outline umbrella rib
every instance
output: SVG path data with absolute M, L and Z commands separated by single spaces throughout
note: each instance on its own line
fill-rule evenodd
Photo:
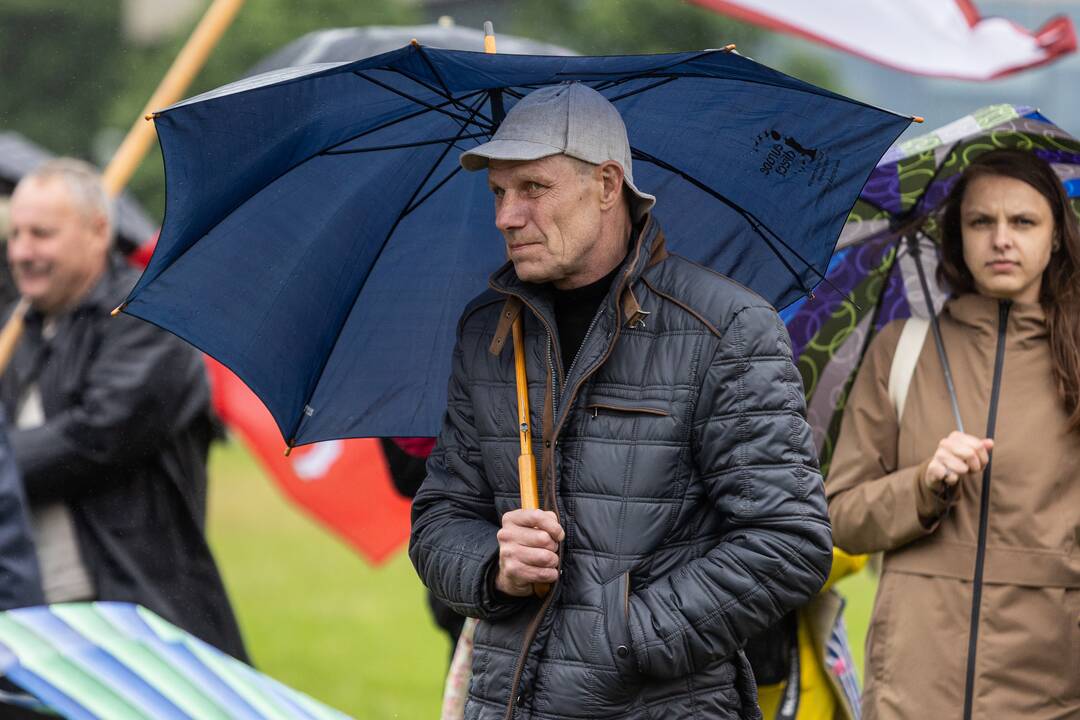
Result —
M 388 68 L 387 70 L 400 75 L 418 84 L 431 92 L 444 98 L 450 104 L 454 105 L 464 112 L 472 112 L 472 110 L 463 100 L 485 92 L 481 90 L 459 98 L 454 97 L 449 91 L 445 92 L 441 91 L 416 77 L 398 68 Z M 481 112 L 477 112 L 476 115 L 493 124 L 491 118 Z
M 314 152 L 290 166 L 265 183 L 257 190 L 244 199 L 238 206 L 250 201 L 254 195 L 281 179 L 285 175 L 295 170 L 317 157 L 324 156 L 334 149 L 375 132 L 422 115 L 432 111 L 426 107 L 424 109 L 405 115 L 347 138 L 327 148 Z M 480 90 L 462 97 L 464 98 L 479 97 L 481 104 L 486 98 L 486 91 Z M 176 262 L 188 252 L 194 246 L 194 242 L 183 250 L 172 262 Z M 437 111 L 440 108 L 431 108 Z
M 616 97 L 608 98 L 609 102 L 614 103 L 618 101 L 656 88 L 670 83 L 677 79 L 675 76 L 671 76 L 665 79 L 660 80 L 650 85 L 631 91 L 625 93 Z
M 424 195 L 418 199 L 410 202 L 402 212 L 400 218 L 395 222 L 394 229 L 400 220 L 412 213 L 432 196 L 463 169 L 459 164 L 445 177 L 440 181 L 429 191 Z M 475 137 L 475 135 L 462 136 L 459 132 L 459 137 L 448 139 L 448 143 L 447 152 L 452 147 L 456 147 L 457 141 L 465 137 Z M 445 151 L 442 157 L 441 157 L 420 187 L 427 181 L 445 156 Z M 477 110 L 482 107 L 484 98 L 481 96 L 473 110 Z M 484 138 L 488 135 L 482 135 Z
M 489 133 L 474 133 L 452 137 L 421 141 L 410 143 L 342 150 L 332 149 L 326 150 L 319 154 L 326 155 L 340 155 L 353 154 L 420 147 L 430 145 L 445 143 L 455 144 L 459 139 L 465 139 L 486 138 L 490 136 Z
M 444 92 L 447 97 L 452 97 L 452 94 L 442 76 L 429 58 L 424 46 L 417 44 L 417 48 L 421 57 L 432 72 L 438 82 L 442 87 Z
M 432 111 L 426 108 L 408 114 L 364 131 L 339 142 L 323 151 L 329 150 L 333 150 L 343 145 L 405 121 L 412 119 Z M 477 96 L 483 97 L 485 91 L 478 91 L 462 97 L 469 98 Z M 441 105 L 453 104 L 447 102 Z
M 431 189 L 430 191 L 420 198 L 413 204 L 402 212 L 402 219 L 415 210 L 425 202 L 450 180 L 460 172 L 463 168 L 459 165 Z
M 368 267 L 364 277 L 358 283 L 350 307 L 354 307 L 368 278 L 380 259 L 398 225 L 414 208 L 413 204 L 419 194 L 454 145 L 454 143 L 448 143 L 409 198 L 387 232 L 377 252 Z M 308 407 L 329 361 L 333 354 L 341 337 L 341 332 L 350 314 L 346 314 L 339 328 L 332 347 L 325 357 L 304 402 L 304 407 Z M 301 413 L 291 428 L 289 444 L 294 445 L 305 414 Z M 445 184 L 455 173 L 451 175 L 438 184 L 433 191 Z M 483 102 L 484 96 L 482 94 L 477 104 L 477 109 Z M 471 120 L 471 117 L 458 135 L 462 134 Z
M 410 95 L 387 84 L 379 81 L 364 73 L 353 70 L 353 74 L 367 81 L 391 92 L 419 105 L 422 105 L 430 110 L 438 112 L 461 122 L 470 123 L 474 123 L 486 130 L 491 131 L 491 126 L 484 127 L 482 123 L 477 123 L 474 119 L 450 112 L 442 108 Z
M 799 283 L 804 292 L 810 293 L 811 289 L 807 287 L 801 276 L 779 251 L 763 230 L 768 231 L 779 243 L 822 280 L 826 279 L 823 274 L 755 216 L 748 211 L 724 196 L 700 180 L 668 163 L 638 149 L 631 147 L 633 158 L 643 160 L 680 177 L 723 203 L 744 217 L 757 234 L 765 241 L 767 245 L 789 272 Z
M 650 72 L 648 73 L 642 73 L 628 77 L 614 80 L 598 80 L 592 88 L 599 92 L 603 92 L 615 87 L 622 85 L 629 81 L 653 78 L 660 78 L 671 79 L 709 77 L 709 76 L 682 74 L 658 74 Z
M 398 225 L 408 213 L 415 209 L 414 202 L 428 181 L 434 174 L 447 155 L 464 133 L 465 127 L 463 127 L 457 138 L 448 143 L 421 181 L 417 186 L 390 228 L 380 248 L 379 255 Z M 445 183 L 455 173 L 451 173 L 449 177 L 443 180 L 435 189 Z M 473 113 L 483 104 L 483 96 Z M 471 117 L 466 123 L 466 127 L 471 121 Z M 377 255 L 375 261 L 379 260 Z
M 637 74 L 624 77 L 614 81 L 608 81 L 617 83 L 631 80 L 641 77 L 646 77 L 650 76 L 654 73 L 662 72 L 678 66 L 684 64 L 696 61 L 704 57 L 719 53 L 728 54 L 724 50 L 709 50 L 700 52 L 690 57 L 683 58 L 675 61 L 667 65 L 662 65 L 658 67 L 649 69 Z M 610 75 L 615 76 L 620 75 L 620 73 L 614 72 L 608 73 L 595 72 L 587 74 L 594 76 Z M 563 72 L 555 73 L 555 77 L 577 75 L 582 75 L 582 73 Z

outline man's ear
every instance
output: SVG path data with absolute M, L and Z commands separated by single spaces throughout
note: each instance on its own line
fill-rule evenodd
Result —
M 605 211 L 617 205 L 622 197 L 623 180 L 624 172 L 620 164 L 613 161 L 607 161 L 598 167 L 602 183 L 601 202 L 601 209 Z
M 91 235 L 92 241 L 95 247 L 105 252 L 111 246 L 110 227 L 108 220 L 103 214 L 96 213 L 86 219 L 88 230 Z

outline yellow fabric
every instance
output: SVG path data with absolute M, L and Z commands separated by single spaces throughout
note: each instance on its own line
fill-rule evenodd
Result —
M 851 555 L 835 547 L 833 549 L 833 561 L 830 573 L 823 587 L 819 592 L 823 593 L 829 590 L 836 582 L 845 577 L 859 571 L 867 564 L 869 556 L 864 554 L 860 555 Z
M 800 698 L 796 720 L 834 720 L 836 704 L 830 684 L 812 643 L 807 623 L 801 610 L 798 614 L 798 636 L 800 663 Z M 786 683 L 780 683 L 759 687 L 759 704 L 766 720 L 770 720 L 775 717 L 781 701 Z
M 810 635 L 809 620 L 801 609 L 797 614 L 797 635 L 800 663 L 800 700 L 796 720 L 834 720 L 837 708 L 834 694 L 820 657 L 816 651 Z M 839 580 L 862 569 L 868 561 L 868 555 L 851 555 L 834 547 L 832 570 L 821 592 L 826 592 Z M 765 720 L 771 720 L 776 717 L 786 686 L 786 681 L 774 684 L 758 686 L 759 704 Z

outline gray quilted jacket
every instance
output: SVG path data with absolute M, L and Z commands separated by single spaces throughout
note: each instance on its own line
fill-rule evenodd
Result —
M 509 263 L 491 277 L 491 289 L 468 306 L 460 322 L 444 424 L 414 506 L 410 557 L 432 593 L 465 615 L 478 617 L 471 682 L 466 719 L 759 718 L 752 674 L 740 649 L 745 641 L 812 596 L 822 586 L 831 564 L 831 535 L 811 432 L 804 418 L 804 397 L 783 324 L 769 304 L 736 283 L 664 250 L 662 234 L 651 218 L 642 229 L 570 368 L 562 368 L 551 303 L 539 287 L 520 282 Z M 555 510 L 567 535 L 560 549 L 562 576 L 545 598 L 512 599 L 494 590 L 500 515 L 519 506 L 517 463 L 519 451 L 512 343 L 507 338 L 514 315 L 524 313 L 525 347 L 542 508 Z

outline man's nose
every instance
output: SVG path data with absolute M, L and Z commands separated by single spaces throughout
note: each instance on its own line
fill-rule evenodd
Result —
M 10 263 L 14 263 L 30 259 L 30 243 L 13 232 L 6 242 L 7 258 Z
M 496 210 L 496 225 L 499 230 L 505 232 L 517 229 L 524 227 L 526 220 L 526 215 L 524 203 L 517 199 L 510 193 L 506 193 L 497 205 Z

